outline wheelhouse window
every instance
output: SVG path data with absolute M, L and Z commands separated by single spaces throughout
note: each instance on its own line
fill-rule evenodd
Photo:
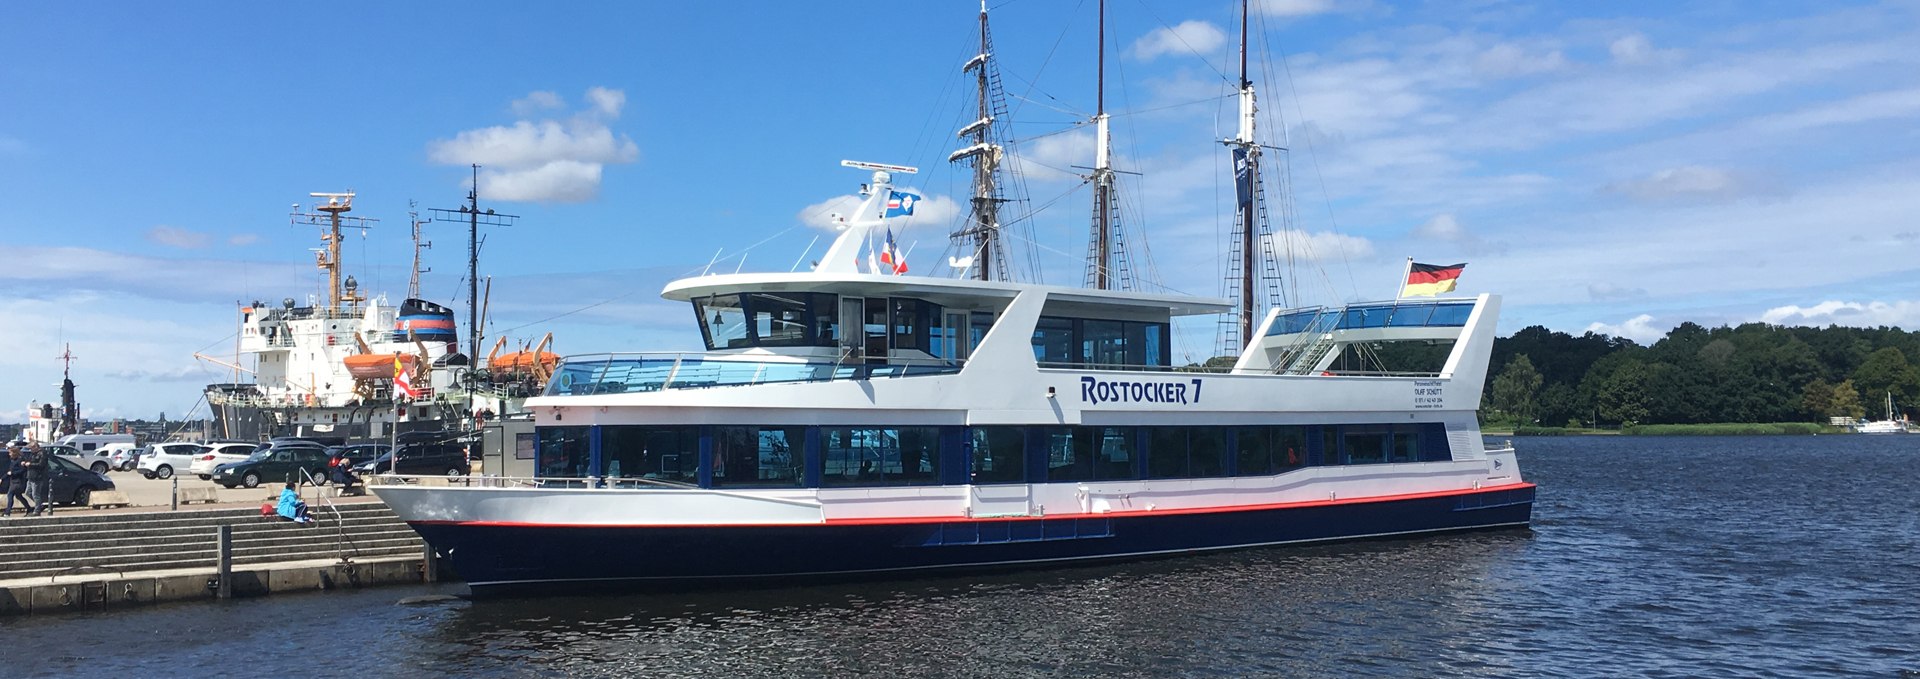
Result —
M 540 477 L 583 478 L 592 475 L 589 430 L 587 426 L 570 426 L 566 427 L 541 427 L 537 429 L 536 468 Z M 266 454 L 270 449 L 263 444 L 255 456 Z
M 763 292 L 710 296 L 692 300 L 708 351 L 757 347 L 833 346 L 838 337 L 837 296 L 824 293 Z
M 930 485 L 939 483 L 939 439 L 937 427 L 872 428 L 862 427 L 821 427 L 822 486 Z
M 696 482 L 699 462 L 699 432 L 697 427 L 685 426 L 605 426 L 601 432 L 602 475 L 610 479 L 639 478 L 687 483 Z
M 802 468 L 806 427 L 718 427 L 714 429 L 712 487 L 797 487 L 803 484 Z
M 971 481 L 976 484 L 1025 483 L 1027 477 L 1025 459 L 1025 442 L 1026 430 L 1021 427 L 972 427 L 970 431 L 971 455 Z
M 751 346 L 746 315 L 740 294 L 713 296 L 695 299 L 693 303 L 706 346 L 710 350 L 745 348 Z
M 1131 370 L 1163 368 L 1171 363 L 1170 346 L 1167 341 L 1168 323 L 1073 318 L 1042 316 L 1036 324 L 1033 337 L 1033 347 L 1036 359 L 1044 367 L 1083 367 L 1097 369 Z

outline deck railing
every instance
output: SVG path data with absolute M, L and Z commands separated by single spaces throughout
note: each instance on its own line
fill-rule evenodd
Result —
M 958 373 L 964 361 L 931 359 L 892 359 L 886 364 L 843 361 L 776 361 L 750 356 L 720 356 L 696 353 L 609 353 L 565 357 L 547 387 L 545 395 L 590 395 L 765 384 L 877 379 Z

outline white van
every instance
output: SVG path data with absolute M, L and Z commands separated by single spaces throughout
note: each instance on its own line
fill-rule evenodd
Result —
M 138 445 L 135 436 L 131 434 L 70 434 L 51 442 L 55 445 L 69 446 L 83 453 L 91 453 L 101 448 L 114 444 L 125 444 L 121 447 L 132 447 Z

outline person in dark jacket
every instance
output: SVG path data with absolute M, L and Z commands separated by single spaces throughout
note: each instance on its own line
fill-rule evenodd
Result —
M 352 463 L 345 455 L 344 451 L 336 451 L 329 462 L 330 472 L 330 481 L 342 489 L 349 488 L 359 483 L 358 477 L 352 473 Z
M 16 444 L 9 444 L 6 460 L 0 462 L 0 488 L 5 492 L 7 503 L 4 510 L 0 512 L 0 516 L 11 516 L 14 504 L 17 499 L 27 515 L 32 515 L 36 509 L 27 496 L 26 470 L 23 450 Z
M 29 443 L 24 457 L 25 475 L 29 490 L 29 496 L 35 501 L 35 509 L 29 515 L 46 515 L 52 513 L 49 500 L 51 487 L 50 468 L 51 464 L 47 458 L 47 453 L 36 443 Z

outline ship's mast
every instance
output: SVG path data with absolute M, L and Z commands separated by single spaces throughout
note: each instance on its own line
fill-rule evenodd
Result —
M 1096 113 L 1093 119 L 1096 127 L 1096 159 L 1091 180 L 1094 192 L 1093 232 L 1090 237 L 1090 246 L 1087 276 L 1089 286 L 1098 289 L 1111 289 L 1114 258 L 1113 246 L 1112 209 L 1114 175 L 1110 162 L 1109 116 L 1104 112 L 1104 42 L 1105 0 L 1101 0 L 1099 7 L 1097 62 Z
M 1000 239 L 999 208 L 1004 199 L 1000 197 L 998 170 L 1005 149 L 993 139 L 993 128 L 1000 106 L 994 95 L 997 84 L 991 65 L 991 45 L 986 3 L 982 0 L 979 18 L 980 44 L 978 53 L 963 66 L 963 73 L 972 72 L 975 77 L 978 98 L 976 120 L 958 131 L 957 136 L 972 141 L 971 145 L 950 155 L 949 162 L 972 162 L 974 173 L 971 214 L 966 226 L 952 235 L 957 249 L 971 257 L 970 277 L 980 280 L 1010 280 L 1003 243 Z
M 327 199 L 325 203 L 316 205 L 317 214 L 296 212 L 291 215 L 291 223 L 322 226 L 328 228 L 321 238 L 326 244 L 325 251 L 316 255 L 316 265 L 328 275 L 328 294 L 327 303 L 329 312 L 338 314 L 343 303 L 356 304 L 366 299 L 358 291 L 358 283 L 348 275 L 343 284 L 341 256 L 341 231 L 343 227 L 366 230 L 378 219 L 342 216 L 351 210 L 355 193 L 350 191 L 341 193 L 309 193 L 310 197 Z
M 450 221 L 456 217 L 469 223 L 468 289 L 470 338 L 469 347 L 469 366 L 477 370 L 481 344 L 484 335 L 479 316 L 479 279 L 477 266 L 479 255 L 478 225 L 509 226 L 518 216 L 497 213 L 491 209 L 482 212 L 478 205 L 478 164 L 472 166 L 472 183 L 468 196 L 468 204 L 455 209 L 435 208 L 430 209 Z M 475 379 L 468 379 L 469 403 L 471 405 Z
M 431 268 L 422 268 L 421 263 L 421 250 L 431 248 L 431 242 L 422 240 L 422 226 L 432 220 L 421 220 L 416 209 L 417 203 L 409 200 L 409 216 L 411 224 L 411 233 L 413 248 L 413 254 L 408 293 L 408 299 L 420 299 L 420 277 L 422 273 L 430 272 Z
M 1234 315 L 1224 332 L 1222 354 L 1237 355 L 1250 340 L 1256 323 L 1266 307 L 1278 302 L 1279 277 L 1271 230 L 1266 220 L 1261 170 L 1262 147 L 1255 139 L 1257 106 L 1255 90 L 1249 77 L 1247 64 L 1249 15 L 1247 0 L 1242 0 L 1240 45 L 1239 124 L 1235 138 L 1223 142 L 1231 148 L 1236 184 L 1236 222 L 1228 259 L 1228 296 L 1235 305 Z M 1254 291 L 1260 282 L 1266 289 L 1266 304 Z

